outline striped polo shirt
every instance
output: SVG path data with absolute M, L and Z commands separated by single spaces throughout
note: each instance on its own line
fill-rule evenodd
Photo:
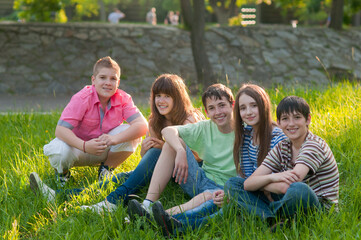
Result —
M 279 143 L 276 147 L 271 150 L 262 164 L 270 169 L 275 173 L 292 170 L 296 164 L 303 164 L 309 167 L 310 170 L 303 180 L 315 193 L 326 208 L 329 209 L 334 203 L 337 210 L 339 194 L 339 173 L 336 161 L 331 150 L 325 141 L 321 138 L 309 132 L 308 133 L 305 140 L 300 149 L 299 154 L 296 158 L 294 165 L 292 162 L 292 145 L 291 140 L 287 139 Z
M 259 149 L 258 145 L 254 145 L 253 142 L 253 135 L 254 129 L 250 126 L 246 126 L 244 129 L 244 137 L 242 146 L 240 148 L 240 164 L 242 164 L 241 169 L 243 168 L 244 172 L 245 178 L 247 178 L 252 175 L 255 170 L 256 170 L 258 166 L 257 164 L 257 160 Z M 270 149 L 271 149 L 275 146 L 281 141 L 287 138 L 286 136 L 280 128 L 276 127 L 274 127 L 272 133 L 272 137 L 270 145 Z

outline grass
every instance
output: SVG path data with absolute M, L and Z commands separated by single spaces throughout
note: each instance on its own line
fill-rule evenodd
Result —
M 95 214 L 89 211 L 81 211 L 79 206 L 93 204 L 103 200 L 111 189 L 100 191 L 90 191 L 85 194 L 66 201 L 58 198 L 56 203 L 50 204 L 43 198 L 33 194 L 29 186 L 28 177 L 30 172 L 36 171 L 45 182 L 52 187 L 56 188 L 53 171 L 47 159 L 43 154 L 42 147 L 54 137 L 54 129 L 61 112 L 54 112 L 48 115 L 43 115 L 31 113 L 8 114 L 0 116 L 0 223 L 0 236 L 6 239 L 155 239 L 162 238 L 160 231 L 156 226 L 144 223 L 140 220 L 129 224 L 124 224 L 124 219 L 127 215 L 126 208 L 121 207 L 114 213 Z M 309 103 L 312 109 L 312 122 L 310 127 L 311 131 L 325 139 L 330 146 L 338 163 L 340 174 L 340 212 L 319 213 L 307 217 L 301 217 L 291 223 L 291 227 L 270 234 L 267 224 L 254 217 L 243 217 L 237 214 L 214 219 L 203 228 L 187 232 L 183 235 L 183 239 L 234 239 L 238 238 L 251 239 L 357 239 L 361 238 L 361 163 L 360 159 L 361 153 L 361 85 L 354 83 L 339 83 L 324 89 L 287 89 L 277 88 L 268 90 L 274 106 L 286 95 L 297 95 L 305 98 Z M 76 181 L 68 183 L 67 188 L 77 187 L 96 182 L 96 169 L 89 167 L 77 168 L 72 171 Z M 170 183 L 161 199 L 164 206 L 169 207 L 183 202 L 188 199 L 176 184 Z M 140 159 L 139 148 L 137 153 L 116 170 L 118 172 L 130 170 L 136 166 Z M 146 188 L 138 195 L 145 197 Z M 200 106 L 201 100 L 195 99 L 196 105 Z M 149 114 L 149 108 L 143 111 Z

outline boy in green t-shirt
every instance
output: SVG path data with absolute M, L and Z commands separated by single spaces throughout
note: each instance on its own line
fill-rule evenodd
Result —
M 158 200 L 170 179 L 174 177 L 176 182 L 180 185 L 184 192 L 194 198 L 183 205 L 166 210 L 172 215 L 194 208 L 206 201 L 212 199 L 212 193 L 222 188 L 229 177 L 236 176 L 236 171 L 233 159 L 233 144 L 234 140 L 233 123 L 233 106 L 234 100 L 233 95 L 230 89 L 221 84 L 214 84 L 205 91 L 202 96 L 202 101 L 210 120 L 202 121 L 194 124 L 190 124 L 182 126 L 170 126 L 162 130 L 162 134 L 166 142 L 162 148 L 162 152 L 155 168 L 146 198 L 141 204 L 135 200 L 130 201 L 128 207 L 129 215 L 133 220 L 135 215 L 149 217 L 152 203 Z M 199 166 L 195 157 L 191 150 L 196 152 L 203 161 L 202 167 Z

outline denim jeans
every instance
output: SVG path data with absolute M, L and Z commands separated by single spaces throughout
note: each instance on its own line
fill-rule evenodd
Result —
M 117 175 L 113 176 L 111 181 L 117 184 L 122 184 L 118 187 L 106 197 L 106 200 L 114 204 L 119 204 L 123 200 L 126 204 L 128 201 L 128 196 L 137 192 L 148 183 L 151 181 L 152 174 L 161 152 L 161 149 L 151 148 L 146 153 L 141 160 L 137 166 L 133 171 L 125 173 L 118 173 Z M 74 189 L 60 189 L 55 192 L 58 194 L 65 194 L 66 196 L 73 195 L 78 195 L 86 188 L 76 188 Z M 109 182 L 107 181 L 97 183 L 97 188 L 106 188 Z
M 135 169 L 126 181 L 106 197 L 107 201 L 114 204 L 118 204 L 122 201 L 127 204 L 128 200 L 128 195 L 137 193 L 142 187 L 146 186 L 146 184 L 150 182 L 155 166 L 159 158 L 162 149 L 154 148 L 150 148 L 146 153 L 141 160 Z
M 188 176 L 187 181 L 184 185 L 183 181 L 180 185 L 183 191 L 191 197 L 193 197 L 203 192 L 213 192 L 220 189 L 223 189 L 223 186 L 219 185 L 212 180 L 207 177 L 203 169 L 200 165 L 196 160 L 192 152 L 187 145 L 186 149 L 186 153 L 188 165 Z
M 182 231 L 186 229 L 187 228 L 195 229 L 202 226 L 207 223 L 211 219 L 217 216 L 221 216 L 223 215 L 223 211 L 216 206 L 213 202 L 213 200 L 208 200 L 199 206 L 193 209 L 171 216 L 181 222 L 183 226 L 182 229 L 177 229 L 177 231 Z
M 272 218 L 279 216 L 287 217 L 292 216 L 298 211 L 305 211 L 310 208 L 320 208 L 321 204 L 318 198 L 312 189 L 306 184 L 302 182 L 296 182 L 291 184 L 285 194 L 271 194 L 274 201 L 270 202 L 262 191 L 248 191 L 244 190 L 244 179 L 240 177 L 232 177 L 225 183 L 225 192 L 230 194 L 230 198 L 235 202 L 241 210 L 258 216 L 263 219 Z

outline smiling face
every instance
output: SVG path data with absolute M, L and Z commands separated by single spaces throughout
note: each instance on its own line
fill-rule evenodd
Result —
M 219 130 L 223 133 L 228 133 L 232 131 L 233 109 L 232 105 L 229 102 L 226 98 L 223 95 L 221 99 L 217 99 L 216 97 L 208 98 L 206 100 L 206 105 L 207 115 L 217 126 Z
M 255 99 L 254 99 L 246 94 L 242 94 L 239 98 L 239 113 L 243 122 L 255 128 L 259 125 L 259 120 L 260 118 L 259 113 L 259 109 Z
M 91 79 L 92 79 L 92 84 L 94 85 L 100 101 L 102 104 L 106 104 L 109 100 L 116 92 L 120 82 L 120 78 L 119 73 L 120 72 L 115 69 L 102 67 L 104 68 L 99 69 L 98 73 L 95 77 L 94 74 Z
M 155 105 L 160 114 L 164 116 L 168 119 L 169 119 L 170 112 L 172 111 L 174 104 L 173 98 L 169 95 L 161 93 L 159 93 L 155 95 L 155 100 L 154 98 L 155 104 Z
M 294 143 L 301 143 L 304 141 L 308 131 L 308 124 L 309 126 L 311 120 L 311 116 L 309 114 L 307 119 L 299 112 L 295 112 L 291 113 L 283 113 L 278 121 L 278 124 L 288 138 Z

